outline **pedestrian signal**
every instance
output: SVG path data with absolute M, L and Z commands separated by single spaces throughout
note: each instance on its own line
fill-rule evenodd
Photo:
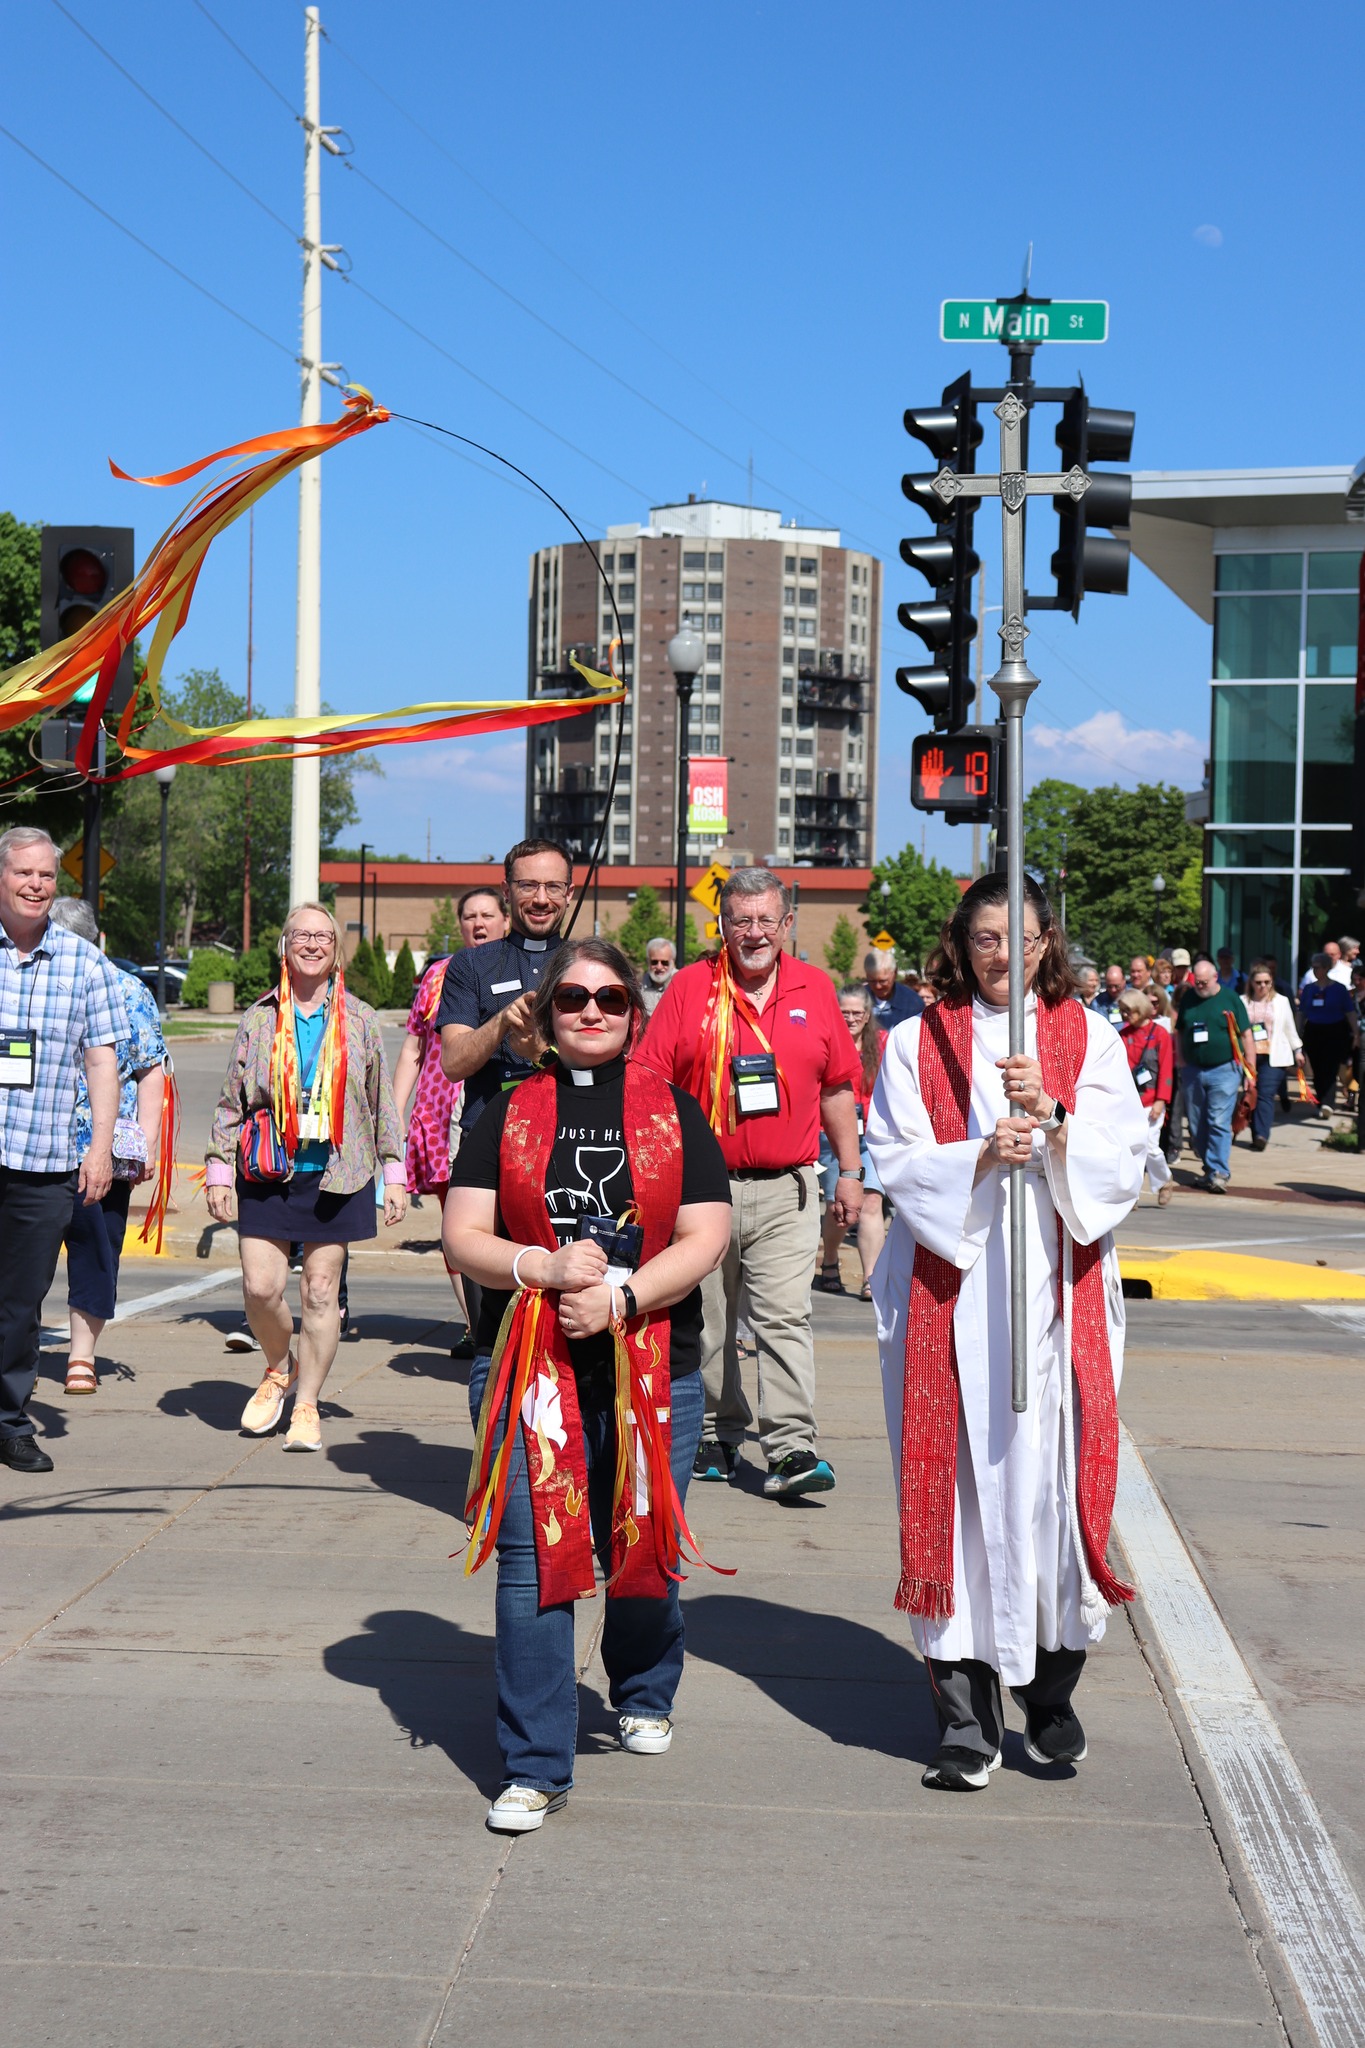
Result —
M 911 801 L 915 808 L 943 813 L 948 822 L 980 822 L 990 819 L 997 797 L 999 738 L 996 728 L 977 728 L 950 735 L 926 734 L 915 737 L 912 748 Z

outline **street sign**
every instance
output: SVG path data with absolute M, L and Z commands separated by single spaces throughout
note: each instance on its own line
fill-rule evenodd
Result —
M 1064 342 L 1099 345 L 1108 339 L 1108 301 L 1031 300 L 1026 304 L 1006 299 L 951 299 L 941 302 L 941 340 L 956 342 Z
M 83 841 L 77 840 L 62 857 L 60 865 L 76 884 L 79 889 L 84 883 L 83 860 Z M 100 878 L 102 883 L 117 863 L 114 856 L 101 847 L 100 856 Z
M 895 949 L 895 940 L 889 932 L 884 928 L 873 937 L 871 943 L 874 950 L 887 951 Z
M 719 915 L 721 891 L 730 874 L 730 868 L 714 862 L 699 881 L 689 892 L 690 898 L 700 904 L 715 917 Z

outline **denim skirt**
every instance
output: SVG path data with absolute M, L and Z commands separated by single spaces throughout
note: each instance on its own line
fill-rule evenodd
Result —
M 377 1236 L 374 1179 L 370 1178 L 361 1189 L 349 1194 L 321 1190 L 319 1173 L 296 1173 L 290 1180 L 265 1182 L 236 1179 L 239 1236 L 312 1244 L 346 1244 Z

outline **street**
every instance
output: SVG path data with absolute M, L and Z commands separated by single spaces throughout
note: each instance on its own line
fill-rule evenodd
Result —
M 554 2015 L 561 2040 L 602 2044 L 672 2036 L 680 2007 L 695 2039 L 829 2040 L 1213 2042 L 1308 2039 L 1291 1964 L 1268 1929 L 1239 1836 L 1182 1713 L 1143 1604 L 1114 1618 L 1080 1694 L 1091 1756 L 1060 1781 L 1026 1764 L 1016 1731 L 986 1796 L 946 1799 L 918 1783 L 936 1737 L 921 1668 L 893 1609 L 895 1526 L 869 1312 L 852 1300 L 817 1299 L 823 1437 L 840 1479 L 834 1496 L 784 1509 L 762 1500 L 756 1445 L 737 1488 L 695 1487 L 688 1505 L 709 1557 L 736 1577 L 695 1572 L 687 1584 L 688 1660 L 673 1751 L 656 1760 L 618 1750 L 593 1649 L 601 1604 L 583 1605 L 579 1772 L 568 1807 L 541 1835 L 508 1844 L 482 1828 L 499 1769 L 492 1728 L 492 1574 L 463 1578 L 461 1509 L 472 1435 L 435 1252 L 358 1255 L 350 1282 L 357 1335 L 343 1344 L 323 1408 L 326 1456 L 302 1461 L 236 1432 L 253 1362 L 220 1348 L 240 1309 L 234 1269 L 181 1260 L 130 1263 L 97 1398 L 68 1402 L 50 1353 L 34 1410 L 57 1463 L 50 1479 L 4 1474 L 6 1762 L 13 1884 L 4 1940 L 12 2037 L 26 2042 L 363 2044 L 525 2041 Z M 1365 1794 L 1343 1761 L 1362 1684 L 1361 1345 L 1349 1319 L 1297 1305 L 1134 1302 L 1122 1407 L 1129 1430 L 1298 1767 L 1357 1892 L 1365 1882 Z M 130 1314 L 175 1287 L 201 1292 Z

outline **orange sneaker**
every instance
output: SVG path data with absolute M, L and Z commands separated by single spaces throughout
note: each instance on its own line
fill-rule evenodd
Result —
M 291 1352 L 286 1361 L 287 1371 L 277 1368 L 268 1369 L 261 1383 L 244 1408 L 240 1427 L 248 1434 L 263 1436 L 275 1429 L 282 1415 L 285 1396 L 297 1380 L 297 1365 Z
M 284 1441 L 283 1449 L 293 1452 L 316 1452 L 322 1449 L 319 1412 L 315 1405 L 296 1400 L 289 1429 Z

